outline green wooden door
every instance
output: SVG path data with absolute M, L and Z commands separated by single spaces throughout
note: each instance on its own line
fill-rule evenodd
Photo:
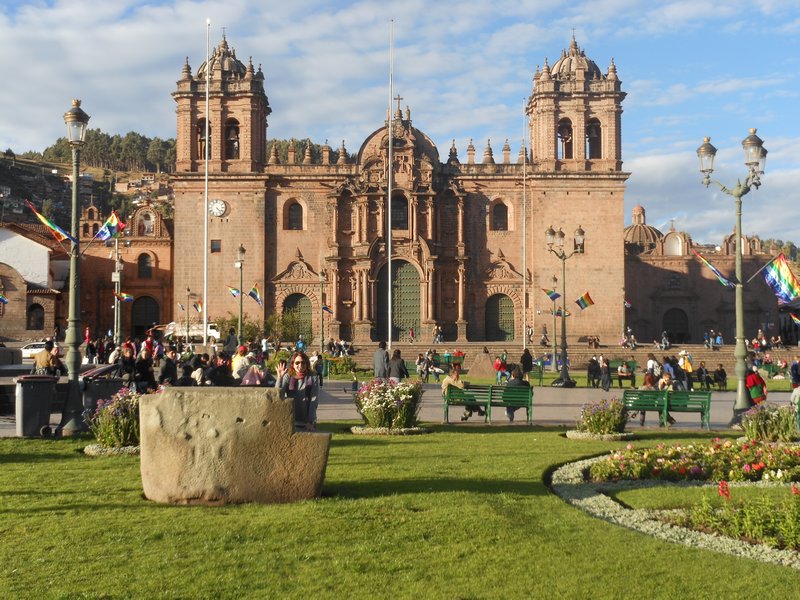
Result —
M 301 334 L 308 344 L 312 337 L 312 307 L 310 299 L 303 294 L 296 293 L 287 297 L 284 303 L 283 313 L 292 315 L 289 319 L 285 319 L 285 323 L 290 331 L 285 331 L 283 336 L 295 341 Z
M 392 340 L 407 340 L 409 329 L 413 327 L 415 336 L 419 337 L 420 317 L 420 281 L 417 269 L 411 264 L 405 261 L 393 260 L 392 265 Z M 383 266 L 379 275 L 377 294 L 378 298 L 377 307 L 378 312 L 376 316 L 378 339 L 387 340 L 388 305 L 387 266 Z
M 485 329 L 487 341 L 510 341 L 514 340 L 514 310 L 513 301 L 507 295 L 501 294 L 497 294 L 492 296 L 487 300 L 485 314 Z

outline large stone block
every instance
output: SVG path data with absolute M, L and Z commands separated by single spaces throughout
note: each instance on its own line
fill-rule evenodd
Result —
M 154 501 L 177 504 L 282 503 L 318 497 L 322 488 L 331 438 L 329 433 L 295 431 L 292 399 L 280 400 L 277 389 L 263 388 L 173 388 L 160 393 L 144 396 L 140 403 L 141 426 L 141 474 L 145 496 Z

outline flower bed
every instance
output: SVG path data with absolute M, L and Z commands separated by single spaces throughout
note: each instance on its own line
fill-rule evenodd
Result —
M 354 402 L 358 412 L 362 417 L 367 428 L 377 429 L 381 428 L 394 429 L 402 429 L 413 428 L 416 424 L 419 411 L 421 407 L 422 385 L 419 380 L 413 383 L 396 383 L 389 380 L 375 379 L 362 385 L 354 395 Z
M 630 443 L 625 449 L 612 451 L 610 455 L 594 463 L 589 472 L 591 480 L 652 479 L 672 481 L 688 480 L 709 481 L 766 481 L 795 482 L 800 481 L 800 446 L 794 445 L 749 441 L 741 444 L 717 438 L 706 444 L 686 444 L 670 446 L 660 444 L 654 448 L 635 449 Z
M 139 445 L 139 400 L 141 396 L 132 388 L 122 388 L 108 400 L 99 400 L 95 412 L 88 411 L 84 412 L 84 418 L 90 430 L 94 435 L 99 445 L 110 448 L 121 448 Z
M 590 434 L 603 435 L 623 433 L 628 419 L 627 411 L 622 403 L 616 398 L 611 398 L 585 404 L 581 409 L 581 413 L 576 425 L 577 431 Z

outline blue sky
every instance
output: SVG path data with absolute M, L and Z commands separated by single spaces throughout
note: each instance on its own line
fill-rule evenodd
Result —
M 64 134 L 63 116 L 74 96 L 82 99 L 92 127 L 123 135 L 132 129 L 151 137 L 175 137 L 175 112 L 171 96 L 186 56 L 195 72 L 206 54 L 206 17 L 211 19 L 211 45 L 219 43 L 223 27 L 240 60 L 262 65 L 271 107 L 268 135 L 272 138 L 297 137 L 338 146 L 343 138 L 351 153 L 383 122 L 388 100 L 388 43 L 390 18 L 395 20 L 395 89 L 411 109 L 415 126 L 430 136 L 445 156 L 453 138 L 462 159 L 471 138 L 480 156 L 488 138 L 498 156 L 507 137 L 516 157 L 523 131 L 522 107 L 531 90 L 533 72 L 547 58 L 552 65 L 574 33 L 579 45 L 604 73 L 613 58 L 627 98 L 623 104 L 623 160 L 630 177 L 626 194 L 626 224 L 635 203 L 646 207 L 648 223 L 667 231 L 672 221 L 696 241 L 717 244 L 733 229 L 733 200 L 715 188 L 701 187 L 695 151 L 707 134 L 718 149 L 716 178 L 730 186 L 745 175 L 740 142 L 754 126 L 770 152 L 762 187 L 744 198 L 744 232 L 800 242 L 800 152 L 800 118 L 800 0 L 592 0 L 572 2 L 562 0 L 350 1 L 295 0 L 291 2 L 81 0 L 5 1 L 0 8 L 0 68 L 5 76 L 0 92 L 0 150 L 42 150 Z

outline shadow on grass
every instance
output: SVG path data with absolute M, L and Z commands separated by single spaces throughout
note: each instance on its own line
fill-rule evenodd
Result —
M 546 496 L 550 493 L 542 480 L 517 480 L 462 478 L 438 478 L 426 479 L 410 479 L 355 481 L 325 484 L 323 490 L 323 497 L 348 498 L 355 499 L 423 493 L 427 494 L 461 492 L 494 494 L 507 493 L 526 495 Z
M 81 448 L 79 456 L 72 453 L 27 453 L 17 452 L 0 454 L 0 464 L 23 463 L 39 463 L 55 461 L 73 460 L 84 456 Z

